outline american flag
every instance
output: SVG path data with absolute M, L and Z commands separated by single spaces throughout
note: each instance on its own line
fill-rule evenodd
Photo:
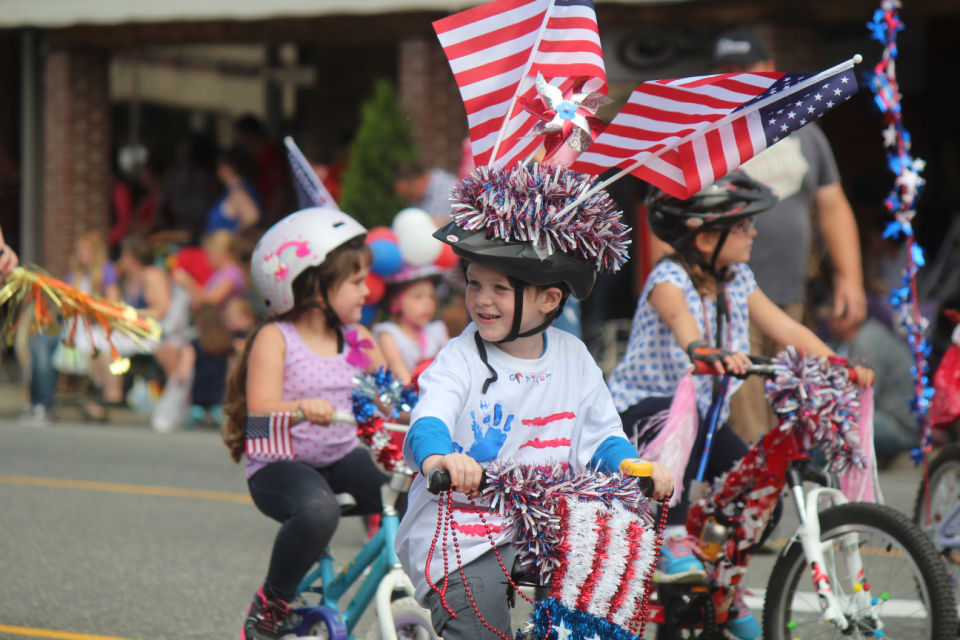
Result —
M 293 422 L 293 414 L 289 412 L 278 412 L 264 415 L 247 415 L 245 438 L 246 455 L 251 458 L 264 458 L 281 460 L 294 458 L 291 440 L 291 426 Z
M 299 208 L 318 207 L 327 207 L 340 210 L 338 205 L 292 138 L 287 135 L 284 140 L 288 155 L 288 159 L 294 179 L 296 194 Z
M 858 89 L 852 66 L 858 58 L 818 74 L 780 73 L 776 72 L 740 73 L 646 82 L 636 89 L 623 109 L 570 168 L 577 171 L 598 174 L 612 167 L 623 169 L 679 198 L 687 198 L 719 179 L 768 147 L 851 97 Z
M 538 72 L 555 87 L 568 78 L 583 77 L 589 78 L 581 91 L 607 93 L 607 81 L 592 0 L 495 0 L 432 23 L 448 58 L 466 108 L 472 150 L 476 166 L 491 164 L 509 166 L 533 153 L 541 143 L 541 139 L 526 137 L 537 119 L 518 105 L 517 97 L 535 98 L 537 94 L 534 84 Z

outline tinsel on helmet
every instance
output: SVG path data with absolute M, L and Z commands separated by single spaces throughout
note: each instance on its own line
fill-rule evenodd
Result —
M 800 431 L 802 445 L 809 447 L 815 444 L 821 448 L 827 460 L 829 471 L 839 472 L 851 464 L 861 469 L 867 463 L 857 430 L 860 405 L 857 386 L 850 380 L 847 368 L 830 363 L 826 358 L 805 355 L 789 345 L 776 359 L 778 373 L 774 379 L 767 381 L 767 396 L 781 420 L 779 428 Z
M 404 387 L 389 370 L 381 366 L 377 372 L 355 376 L 352 381 L 354 386 L 351 396 L 353 413 L 357 423 L 357 433 L 360 438 L 372 451 L 378 462 L 389 471 L 403 467 L 401 446 L 387 434 L 384 428 L 383 411 L 387 412 L 390 418 L 396 418 L 402 413 L 408 413 L 416 404 L 418 397 L 411 387 Z
M 649 528 L 653 529 L 652 507 L 633 477 L 597 472 L 582 474 L 573 474 L 568 465 L 560 463 L 546 466 L 523 465 L 515 462 L 495 463 L 486 468 L 487 483 L 482 491 L 483 497 L 488 500 L 490 508 L 504 518 L 504 524 L 515 544 L 522 567 L 527 574 L 539 576 L 541 584 L 547 584 L 561 561 L 559 545 L 562 537 L 561 512 L 563 502 L 569 497 L 600 502 L 608 506 L 616 502 L 629 512 L 641 514 Z
M 549 167 L 537 163 L 506 168 L 483 166 L 466 176 L 451 193 L 453 219 L 460 228 L 472 231 L 486 230 L 487 236 L 507 241 L 529 242 L 549 253 L 560 252 L 574 255 L 594 263 L 598 271 L 615 272 L 626 262 L 630 228 L 622 222 L 622 213 L 607 193 L 601 189 L 568 211 L 563 210 L 591 188 L 593 181 L 591 177 L 559 167 Z

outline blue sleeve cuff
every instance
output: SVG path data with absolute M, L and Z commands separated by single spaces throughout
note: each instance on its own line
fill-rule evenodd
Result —
M 599 445 L 591 459 L 589 465 L 592 467 L 608 473 L 613 473 L 617 472 L 621 461 L 627 458 L 633 458 L 637 457 L 637 453 L 636 449 L 628 440 L 623 437 L 617 436 L 610 436 Z
M 435 417 L 426 416 L 420 418 L 413 423 L 406 437 L 409 450 L 413 455 L 418 469 L 422 467 L 422 463 L 428 456 L 438 454 L 442 456 L 454 452 L 451 434 L 444 422 Z

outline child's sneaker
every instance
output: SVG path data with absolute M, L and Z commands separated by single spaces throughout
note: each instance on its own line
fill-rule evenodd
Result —
M 729 617 L 725 629 L 727 634 L 739 640 L 759 640 L 762 636 L 762 630 L 756 618 L 750 611 L 743 599 L 743 589 L 737 589 L 735 593 L 734 598 L 729 610 Z
M 695 540 L 692 536 L 672 536 L 667 538 L 662 546 L 654 575 L 654 581 L 660 583 L 694 583 L 703 581 L 707 578 L 704 566 L 699 557 L 699 549 Z
M 261 586 L 256 594 L 250 606 L 248 613 L 241 635 L 241 640 L 277 640 L 280 636 L 280 631 L 284 622 L 291 612 L 290 606 L 284 601 L 277 599 L 270 599 L 266 597 Z

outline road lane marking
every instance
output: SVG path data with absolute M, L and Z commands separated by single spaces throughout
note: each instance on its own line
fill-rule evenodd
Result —
M 4 633 L 34 637 L 54 639 L 57 640 L 129 640 L 129 639 L 112 636 L 89 634 L 44 629 L 27 627 L 23 627 L 0 624 L 0 633 Z
M 11 475 L 0 475 L 0 484 L 12 484 L 17 485 L 75 489 L 171 497 L 217 500 L 245 504 L 253 504 L 250 496 L 246 494 L 209 490 L 202 490 L 105 482 Z

